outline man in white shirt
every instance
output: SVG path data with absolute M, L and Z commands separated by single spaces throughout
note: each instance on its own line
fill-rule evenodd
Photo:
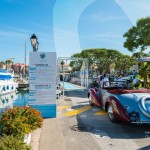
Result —
M 109 74 L 106 74 L 106 76 L 104 76 L 104 78 L 102 82 L 103 82 L 103 87 L 109 87 L 110 86 L 109 83 Z

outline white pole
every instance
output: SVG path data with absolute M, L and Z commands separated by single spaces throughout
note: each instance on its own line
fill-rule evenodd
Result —
M 81 71 L 80 69 L 80 75 L 81 87 L 82 85 L 82 80 L 81 75 L 82 77 Z
M 87 63 L 87 89 L 88 87 L 88 78 L 89 74 L 88 65 L 88 60 Z
M 85 66 L 84 69 L 84 87 L 86 87 L 85 80 Z
M 64 72 L 63 74 L 63 101 L 64 99 Z
M 24 76 L 26 80 L 26 39 L 25 41 L 25 59 L 24 57 L 25 61 L 24 70 Z
M 83 88 L 83 71 L 81 66 L 80 75 L 81 85 Z

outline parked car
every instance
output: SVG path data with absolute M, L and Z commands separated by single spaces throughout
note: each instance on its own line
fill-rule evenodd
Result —
M 108 116 L 111 121 L 114 122 L 118 120 L 126 122 L 135 123 L 149 123 L 150 125 L 150 90 L 148 89 L 134 89 L 127 85 L 129 84 L 127 80 L 125 80 L 123 84 L 119 84 L 119 86 L 115 86 L 117 85 L 114 81 L 112 84 L 111 82 L 109 87 L 91 87 L 88 92 L 88 96 L 90 105 L 94 105 L 102 107 L 104 110 L 108 112 Z

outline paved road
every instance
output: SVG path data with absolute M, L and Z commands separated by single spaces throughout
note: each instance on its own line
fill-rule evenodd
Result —
M 66 96 L 65 101 L 59 100 L 58 101 L 57 114 L 61 127 L 65 141 L 66 149 L 69 150 L 150 150 L 150 125 L 139 125 L 127 124 L 119 122 L 117 123 L 113 123 L 109 121 L 107 115 L 104 111 L 99 108 L 95 107 L 91 107 L 88 105 L 87 92 L 86 90 L 72 90 L 64 92 L 67 97 Z M 81 127 L 77 130 L 79 131 L 73 131 L 78 128 L 75 127 L 77 126 Z

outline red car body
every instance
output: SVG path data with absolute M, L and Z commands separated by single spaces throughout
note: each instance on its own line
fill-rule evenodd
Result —
M 113 87 L 101 88 L 94 87 L 89 89 L 88 94 L 89 101 L 91 105 L 94 105 L 102 107 L 104 110 L 108 111 L 108 107 L 111 106 L 112 110 L 113 116 L 115 119 L 110 119 L 110 116 L 109 118 L 111 121 L 118 120 L 126 122 L 140 123 L 143 121 L 138 119 L 133 120 L 130 118 L 132 118 L 131 114 L 134 113 L 136 113 L 132 116 L 134 117 L 134 115 L 138 115 L 135 117 L 141 116 L 141 119 L 143 114 L 142 115 L 140 111 L 139 113 L 139 109 L 135 108 L 131 109 L 133 110 L 131 111 L 130 112 L 131 108 L 130 106 L 134 106 L 128 103 L 134 103 L 132 102 L 136 103 L 134 105 L 137 105 L 137 102 L 133 102 L 135 101 L 136 97 L 131 99 L 130 102 L 127 101 L 127 103 L 125 103 L 127 98 L 124 98 L 125 96 L 134 97 L 133 95 L 136 95 L 137 92 L 140 95 L 139 93 L 144 94 L 150 93 L 150 90 L 145 89 L 141 90 L 130 89 L 130 90 L 125 89 L 121 89 Z M 150 118 L 143 119 L 145 123 L 149 123 Z M 125 100 L 122 102 L 121 98 Z M 149 110 L 149 103 L 148 105 L 147 104 Z M 129 106 L 130 108 L 128 108 Z

